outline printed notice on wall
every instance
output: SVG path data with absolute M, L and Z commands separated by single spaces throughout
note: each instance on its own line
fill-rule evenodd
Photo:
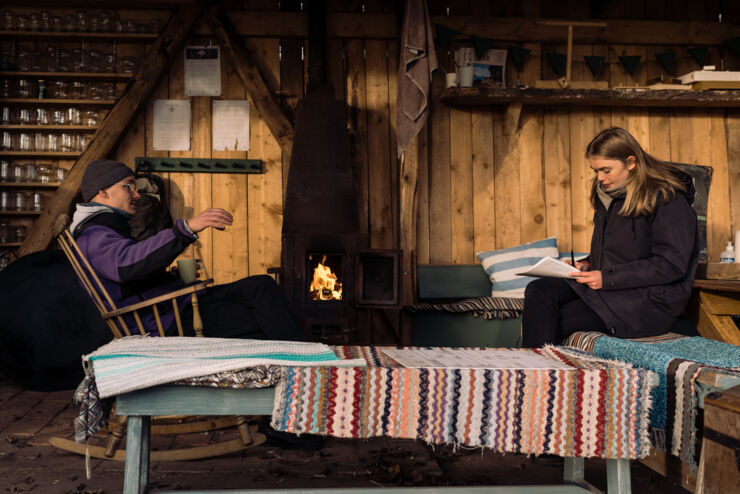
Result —
M 220 51 L 218 46 L 185 46 L 184 76 L 185 80 L 185 96 L 221 96 L 221 80 Z
M 213 150 L 222 151 L 249 151 L 249 102 L 242 100 L 213 100 L 212 123 L 213 121 L 212 144 Z
M 153 150 L 179 150 L 186 151 L 190 149 L 191 105 L 189 100 L 156 100 L 154 107 L 153 142 Z
M 401 349 L 383 348 L 382 352 L 406 368 L 462 368 L 485 369 L 569 369 L 573 368 L 564 363 L 526 349 L 463 349 L 445 348 L 423 349 Z

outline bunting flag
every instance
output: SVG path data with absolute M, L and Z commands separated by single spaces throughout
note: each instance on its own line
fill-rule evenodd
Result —
M 584 59 L 592 74 L 596 76 L 600 73 L 605 57 L 603 56 L 584 56 Z
M 565 54 L 555 53 L 546 53 L 547 57 L 553 70 L 558 77 L 561 77 L 565 75 L 566 71 L 567 56 Z
M 673 74 L 674 65 L 676 53 L 672 51 L 668 51 L 666 52 L 656 53 L 655 57 L 660 64 L 668 74 Z
M 634 75 L 635 72 L 639 66 L 641 60 L 641 56 L 637 55 L 638 56 L 618 56 L 619 60 L 624 67 L 630 75 Z
M 443 47 L 448 47 L 454 38 L 461 34 L 459 31 L 455 30 L 439 24 L 434 25 L 439 45 Z
M 481 59 L 485 57 L 486 53 L 489 49 L 493 48 L 494 40 L 482 38 L 474 36 L 471 36 L 472 41 L 474 49 L 476 54 L 476 58 Z
M 701 68 L 708 64 L 709 58 L 709 47 L 705 46 L 698 46 L 696 47 L 692 47 L 687 50 L 691 56 Z
M 512 61 L 517 70 L 522 70 L 524 62 L 527 57 L 531 52 L 531 50 L 517 46 L 513 45 L 507 45 L 508 56 Z
M 735 56 L 740 56 L 740 35 L 723 41 L 723 42 L 730 50 Z

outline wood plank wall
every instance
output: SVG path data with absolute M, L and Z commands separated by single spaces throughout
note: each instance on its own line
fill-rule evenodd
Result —
M 740 111 L 719 109 L 669 109 L 561 107 L 523 107 L 517 132 L 507 135 L 503 108 L 451 107 L 435 102 L 444 87 L 443 73 L 435 74 L 429 122 L 417 140 L 419 169 L 418 173 L 415 263 L 477 263 L 475 253 L 556 235 L 561 250 L 588 251 L 592 213 L 587 198 L 592 175 L 583 152 L 593 134 L 608 126 L 621 126 L 632 132 L 648 151 L 663 159 L 712 166 L 715 172 L 710 195 L 708 243 L 710 259 L 715 260 L 733 231 L 740 228 Z M 211 152 L 211 98 L 192 97 L 192 148 L 186 152 L 164 152 L 152 150 L 153 98 L 184 99 L 183 60 L 179 59 L 122 141 L 115 156 L 131 165 L 135 156 L 210 157 L 247 157 L 265 160 L 265 175 L 165 173 L 172 186 L 167 200 L 174 215 L 188 217 L 209 206 L 224 207 L 234 213 L 235 225 L 224 232 L 207 231 L 184 256 L 199 256 L 218 284 L 262 272 L 279 264 L 283 196 L 289 165 L 254 105 L 250 108 L 251 147 L 247 153 Z M 398 245 L 399 166 L 395 156 L 395 98 L 399 40 L 359 39 L 331 39 L 328 44 L 328 79 L 334 83 L 336 97 L 346 100 L 363 233 L 369 234 L 372 248 L 391 248 Z M 720 1 L 709 2 L 689 13 L 675 6 L 682 2 L 662 2 L 663 8 L 637 2 L 568 2 L 563 11 L 553 1 L 483 2 L 464 0 L 429 0 L 431 14 L 590 18 L 682 19 L 713 20 Z M 306 42 L 300 39 L 254 38 L 245 41 L 259 58 L 271 89 L 280 96 L 284 112 L 291 118 L 304 91 Z M 653 58 L 663 47 L 632 45 L 574 45 L 574 79 L 594 80 L 581 56 L 589 54 L 604 55 L 607 62 L 598 80 L 608 80 L 611 86 L 642 84 L 663 71 Z M 532 51 L 520 72 L 509 62 L 506 83 L 532 84 L 535 80 L 555 78 L 545 53 L 565 51 L 565 29 L 562 44 L 520 43 Z M 379 0 L 346 2 L 330 0 L 330 12 L 399 13 L 401 2 Z M 222 68 L 223 99 L 250 99 L 233 69 L 224 61 Z M 617 56 L 641 54 L 644 62 L 633 77 L 619 64 Z M 278 2 L 242 1 L 246 10 L 278 10 Z M 679 52 L 676 75 L 697 68 L 684 51 Z M 438 49 L 442 67 L 449 70 L 452 54 L 445 48 Z M 282 2 L 282 9 L 297 9 L 299 2 Z M 193 38 L 191 44 L 209 43 L 209 37 Z M 141 45 L 124 48 L 143 56 Z M 718 49 L 713 49 L 710 62 L 717 62 Z

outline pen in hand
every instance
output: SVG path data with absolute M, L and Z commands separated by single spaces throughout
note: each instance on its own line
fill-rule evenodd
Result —
M 572 248 L 570 251 L 571 262 L 573 267 L 576 267 L 576 264 L 574 258 L 574 253 Z

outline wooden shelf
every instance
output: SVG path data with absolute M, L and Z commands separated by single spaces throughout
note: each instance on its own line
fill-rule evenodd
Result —
M 71 39 L 76 39 L 81 40 L 85 39 L 107 41 L 105 40 L 124 42 L 150 42 L 156 40 L 159 35 L 151 33 L 143 33 L 99 32 L 95 33 L 91 32 L 52 32 L 30 31 L 16 31 L 0 30 L 0 37 L 10 37 L 18 39 L 39 40 L 54 40 L 67 41 Z
M 14 130 L 25 131 L 38 130 L 61 131 L 68 131 L 70 130 L 88 132 L 95 132 L 99 126 L 69 125 L 36 125 L 10 124 L 8 125 L 0 125 L 0 130 Z
M 133 74 L 97 72 L 98 73 L 82 72 L 41 72 L 19 71 L 0 71 L 0 77 L 37 79 L 52 80 L 66 79 L 81 80 L 119 81 L 125 81 L 133 78 Z
M 49 183 L 35 182 L 0 182 L 0 188 L 9 188 L 32 189 L 56 189 L 62 184 L 58 182 Z
M 552 89 L 530 88 L 499 88 L 474 87 L 470 88 L 446 88 L 440 97 L 440 101 L 448 105 L 506 105 L 512 103 L 519 103 L 529 105 L 553 105 L 653 107 L 740 107 L 740 90 L 711 90 L 705 91 L 683 90 L 670 90 L 619 88 L 607 89 Z
M 0 210 L 0 216 L 38 216 L 43 213 L 40 211 L 25 210 L 21 211 L 11 210 Z
M 6 156 L 9 157 L 43 158 L 75 158 L 79 157 L 83 153 L 79 152 L 46 152 L 24 151 L 0 151 L 0 157 Z
M 77 99 L 48 99 L 26 98 L 0 98 L 0 103 L 12 105 L 60 106 L 114 106 L 117 100 Z
M 22 244 L 22 242 L 14 242 L 10 243 L 4 243 L 0 244 L 0 248 L 9 248 L 20 247 Z

